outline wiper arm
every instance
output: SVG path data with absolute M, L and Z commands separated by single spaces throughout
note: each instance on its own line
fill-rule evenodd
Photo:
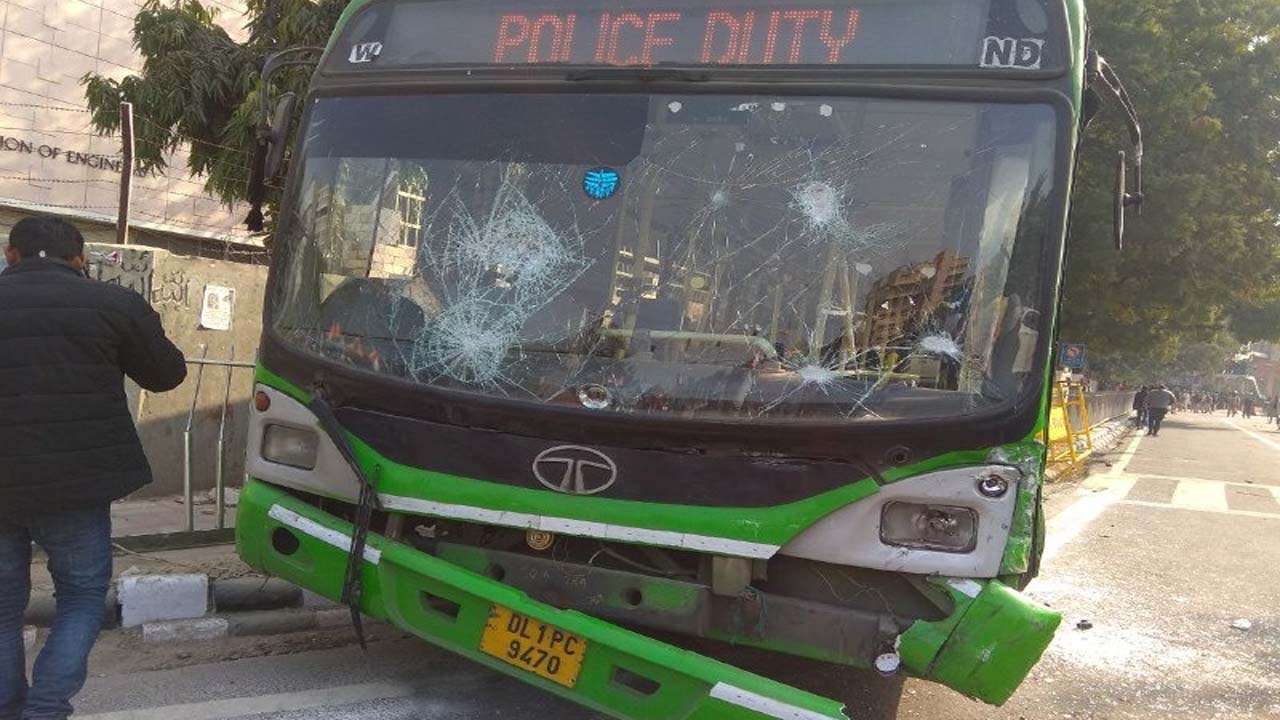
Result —
M 599 68 L 571 71 L 566 74 L 565 79 L 571 82 L 620 80 L 644 82 L 705 82 L 710 80 L 710 74 L 704 71 L 669 68 L 634 67 L 618 67 L 614 68 Z

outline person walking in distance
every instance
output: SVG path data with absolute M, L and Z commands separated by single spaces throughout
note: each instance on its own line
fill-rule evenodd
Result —
M 1148 420 L 1148 435 L 1154 436 L 1158 435 L 1162 421 L 1174 403 L 1176 397 L 1163 385 L 1159 385 L 1149 391 L 1146 397 L 1146 401 Z
M 0 435 L 6 439 L 0 443 L 0 720 L 65 720 L 72 712 L 71 700 L 86 681 L 88 655 L 101 629 L 106 594 L 112 575 L 110 503 L 151 482 L 151 472 L 129 410 L 123 382 L 125 375 L 150 392 L 168 391 L 180 385 L 187 374 L 183 354 L 166 336 L 157 313 L 141 295 L 121 287 L 93 281 L 85 275 L 84 239 L 73 225 L 54 217 L 29 217 L 12 226 L 4 252 L 8 267 L 0 275 Z M 21 622 L 29 599 L 33 542 L 44 549 L 56 596 L 56 616 L 28 683 Z
M 1135 393 L 1132 404 L 1132 408 L 1136 414 L 1135 422 L 1138 427 L 1143 427 L 1147 425 L 1146 414 L 1146 397 L 1149 391 L 1148 387 L 1144 385 Z

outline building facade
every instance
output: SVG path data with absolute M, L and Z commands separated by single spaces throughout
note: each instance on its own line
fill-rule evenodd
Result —
M 3 21 L 0 27 L 0 232 L 31 213 L 52 213 L 71 219 L 96 240 L 112 237 L 119 204 L 122 142 L 118 136 L 100 136 L 91 125 L 82 80 L 90 72 L 117 79 L 141 72 L 142 61 L 132 42 L 133 17 L 143 4 L 141 0 L 0 0 Z M 141 243 L 165 246 L 184 241 L 199 244 L 211 241 L 234 247 L 260 245 L 243 230 L 244 207 L 230 207 L 204 192 L 203 179 L 188 177 L 186 148 L 173 152 L 166 173 L 135 174 L 130 205 L 131 236 Z M 242 0 L 215 0 L 223 25 L 235 36 L 243 33 Z M 149 122 L 145 108 L 135 108 L 135 126 Z

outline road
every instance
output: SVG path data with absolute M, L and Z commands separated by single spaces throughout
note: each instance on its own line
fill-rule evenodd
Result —
M 1280 718 L 1280 434 L 1260 420 L 1181 414 L 1170 417 L 1159 437 L 1136 437 L 1111 454 L 1111 467 L 1055 495 L 1050 504 L 1050 539 L 1044 571 L 1029 591 L 1065 614 L 1065 622 L 1046 657 L 1017 695 L 1004 708 L 990 708 L 928 683 L 909 681 L 901 713 L 902 718 L 1099 719 L 1127 720 Z M 266 720 L 426 720 L 535 717 L 584 720 L 594 715 L 411 640 L 391 639 L 374 644 L 367 656 L 350 647 L 203 664 L 159 671 L 114 673 L 100 663 L 78 703 L 83 720 L 206 720 L 240 718 Z M 1236 620 L 1248 620 L 1249 630 L 1232 627 Z

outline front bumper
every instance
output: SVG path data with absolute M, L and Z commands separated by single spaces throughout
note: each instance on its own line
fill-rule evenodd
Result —
M 758 720 L 763 717 L 814 720 L 844 718 L 840 704 L 621 628 L 588 615 L 535 602 L 515 588 L 375 534 L 369 534 L 364 555 L 362 609 L 365 614 L 388 621 L 420 637 L 490 667 L 614 717 L 639 720 Z M 353 526 L 263 482 L 251 481 L 241 495 L 237 521 L 237 549 L 242 558 L 255 568 L 286 579 L 336 601 L 341 595 Z M 479 651 L 480 638 L 495 603 L 577 635 L 589 643 L 577 684 L 570 689 L 509 665 Z M 648 695 L 618 681 L 618 670 L 648 679 L 658 687 Z M 432 610 L 425 597 L 443 598 L 458 605 L 453 617 Z
M 362 610 L 466 657 L 597 710 L 628 719 L 842 718 L 839 704 L 618 627 L 597 617 L 535 601 L 520 589 L 488 577 L 455 558 L 456 563 L 370 533 L 363 570 Z M 907 670 L 988 702 L 1001 703 L 1012 694 L 1049 642 L 1061 618 L 999 583 L 969 581 L 938 582 L 956 605 L 949 618 L 935 622 L 917 621 L 899 636 L 899 651 Z M 336 600 L 340 596 L 351 542 L 351 525 L 269 484 L 252 480 L 241 495 L 237 525 L 237 549 L 247 564 Z M 569 689 L 508 665 L 479 651 L 480 636 L 495 604 L 584 637 L 591 645 L 577 684 Z M 658 690 L 646 695 L 616 681 L 619 670 L 656 682 Z M 432 610 L 425 597 L 443 598 L 459 607 L 452 617 Z

